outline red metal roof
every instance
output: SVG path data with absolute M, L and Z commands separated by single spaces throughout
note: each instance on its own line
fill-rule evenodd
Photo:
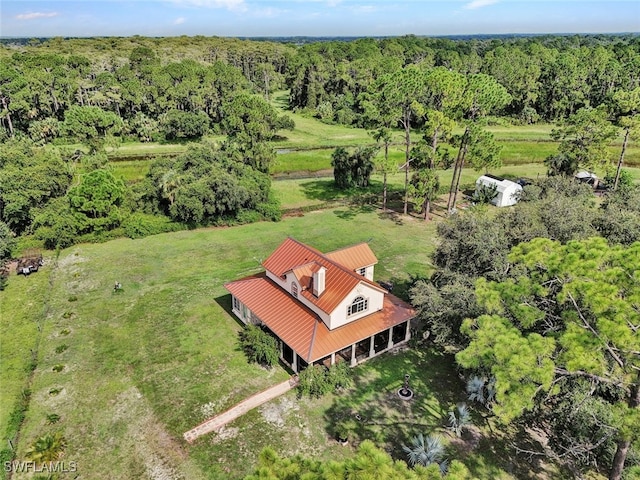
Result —
M 378 285 L 357 274 L 351 269 L 330 258 L 315 249 L 289 237 L 263 262 L 264 268 L 277 276 L 283 277 L 287 272 L 293 272 L 303 288 L 300 294 L 329 315 L 340 303 L 360 282 L 364 282 L 385 293 L 387 292 Z M 313 295 L 311 285 L 311 273 L 320 266 L 325 267 L 326 271 L 325 280 L 325 289 L 319 297 Z M 358 248 L 358 252 L 364 252 L 363 248 Z
M 322 320 L 313 312 L 291 296 L 263 274 L 250 277 L 226 284 L 225 287 L 260 319 L 275 334 L 309 363 L 319 360 L 333 353 L 414 317 L 416 312 L 409 304 L 390 294 L 386 294 L 382 310 L 330 331 Z
M 378 263 L 378 261 L 368 244 L 363 242 L 362 243 L 347 247 L 331 252 L 325 254 L 325 256 L 342 265 L 349 269 L 354 270 L 361 268 L 370 266 Z

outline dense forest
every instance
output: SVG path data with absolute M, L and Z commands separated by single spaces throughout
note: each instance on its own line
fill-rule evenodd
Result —
M 640 37 L 632 36 L 559 36 L 455 41 L 444 38 L 407 37 L 299 44 L 202 37 L 155 38 L 33 39 L 25 45 L 5 44 L 0 51 L 0 136 L 3 145 L 0 154 L 0 218 L 3 231 L 34 238 L 49 248 L 123 235 L 136 236 L 188 226 L 279 217 L 278 207 L 269 196 L 269 168 L 276 155 L 270 143 L 280 129 L 293 128 L 293 121 L 275 111 L 269 100 L 275 90 L 289 91 L 289 109 L 329 122 L 373 129 L 375 139 L 388 150 L 391 130 L 405 133 L 405 161 L 417 172 L 410 176 L 406 167 L 404 212 L 410 199 L 422 205 L 427 218 L 431 201 L 439 187 L 435 168 L 453 167 L 457 173 L 465 163 L 481 168 L 495 167 L 499 150 L 482 127 L 494 119 L 517 123 L 574 119 L 572 124 L 601 123 L 589 139 L 601 146 L 615 134 L 601 125 L 612 122 L 630 131 L 623 120 L 635 116 L 640 85 Z M 177 159 L 156 161 L 144 182 L 126 186 L 109 171 L 105 148 L 126 141 L 194 142 L 212 134 L 225 136 L 223 142 L 205 144 Z M 576 146 L 576 133 L 564 132 L 569 151 L 559 152 L 551 166 L 560 172 L 594 164 L 600 151 Z M 425 139 L 413 145 L 409 134 L 422 131 Z M 455 207 L 457 186 L 452 182 L 449 208 Z M 464 126 L 463 136 L 452 136 L 454 124 Z M 387 160 L 378 165 L 379 172 L 392 169 Z M 206 164 L 191 160 L 206 153 Z M 363 161 L 370 164 L 374 150 Z
M 500 165 L 500 149 L 487 126 L 555 123 L 551 136 L 559 150 L 545 160 L 549 176 L 526 185 L 517 207 L 498 213 L 479 208 L 440 222 L 431 278 L 414 278 L 407 290 L 431 343 L 454 354 L 481 415 L 524 432 L 545 431 L 547 450 L 524 453 L 547 456 L 579 479 L 589 470 L 610 471 L 612 480 L 638 471 L 638 407 L 640 403 L 637 276 L 640 229 L 640 194 L 630 175 L 621 170 L 628 142 L 640 136 L 640 36 L 615 35 L 450 39 L 411 36 L 296 43 L 200 37 L 148 38 L 35 39 L 22 43 L 5 42 L 0 49 L 0 261 L 32 246 L 59 249 L 81 242 L 96 242 L 126 236 L 131 238 L 205 225 L 229 225 L 281 218 L 281 209 L 271 190 L 271 168 L 277 156 L 273 141 L 296 127 L 291 117 L 274 106 L 274 92 L 287 92 L 290 111 L 330 124 L 367 129 L 371 141 L 352 150 L 338 146 L 331 156 L 337 188 L 367 190 L 372 171 L 383 174 L 382 209 L 387 208 L 387 174 L 398 171 L 398 163 L 388 155 L 393 136 L 402 138 L 404 187 L 399 205 L 406 213 L 411 202 L 427 221 L 435 198 L 443 192 L 438 171 L 453 169 L 445 215 L 456 212 L 462 168 L 469 165 L 484 171 Z M 188 144 L 181 154 L 154 157 L 142 182 L 126 182 L 114 173 L 106 150 L 127 142 Z M 581 168 L 606 167 L 611 190 L 596 203 L 592 190 L 569 178 Z M 329 467 L 299 458 L 285 459 L 265 450 L 259 463 L 273 475 L 297 462 L 318 476 Z M 356 459 L 376 454 L 392 478 L 407 478 L 404 465 L 392 466 L 390 458 L 366 443 Z M 621 146 L 617 167 L 606 154 L 616 138 Z M 447 478 L 466 478 L 465 467 L 457 462 Z M 438 470 L 432 467 L 419 478 L 439 478 Z M 332 467 L 349 470 L 352 460 Z

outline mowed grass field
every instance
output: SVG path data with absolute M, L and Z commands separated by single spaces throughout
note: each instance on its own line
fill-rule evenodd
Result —
M 332 176 L 319 175 L 314 178 L 296 178 L 279 179 L 272 182 L 272 190 L 281 203 L 282 208 L 286 210 L 311 208 L 315 206 L 322 206 L 329 202 L 340 202 L 353 195 L 353 191 L 346 192 L 337 188 Z M 522 165 L 510 165 L 491 171 L 495 174 L 516 177 L 524 177 L 535 178 L 539 175 L 545 175 L 547 169 L 541 164 L 524 164 Z M 388 187 L 389 191 L 401 196 L 404 189 L 404 172 L 398 172 L 388 176 Z M 464 168 L 461 177 L 461 186 L 473 184 L 481 173 L 472 169 Z M 380 201 L 382 197 L 382 175 L 373 174 L 371 178 L 371 185 L 368 191 L 375 193 Z M 451 182 L 453 170 L 439 171 L 440 185 L 448 188 Z M 434 213 L 439 214 L 438 205 L 435 205 Z
M 335 458 L 349 453 L 328 439 L 324 415 L 332 400 L 298 402 L 292 394 L 267 407 L 252 412 L 230 425 L 223 434 L 207 436 L 191 447 L 183 442 L 181 433 L 256 392 L 287 378 L 288 373 L 279 367 L 269 371 L 247 363 L 237 344 L 238 322 L 229 314 L 230 300 L 223 283 L 261 271 L 260 263 L 289 234 L 324 251 L 367 240 L 381 261 L 376 268 L 376 278 L 405 282 L 412 276 L 429 274 L 435 226 L 410 218 L 391 218 L 376 210 L 340 208 L 314 212 L 277 223 L 261 223 L 237 227 L 178 232 L 136 240 L 122 239 L 103 244 L 79 245 L 61 252 L 56 262 L 51 258 L 41 271 L 29 277 L 13 276 L 2 296 L 3 339 L 2 360 L 2 431 L 6 430 L 7 417 L 26 378 L 35 323 L 43 326 L 38 363 L 31 386 L 33 398 L 21 432 L 16 458 L 23 459 L 29 444 L 44 433 L 62 431 L 67 439 L 66 460 L 78 462 L 78 472 L 85 478 L 222 478 L 237 478 L 251 470 L 262 447 L 273 444 L 282 454 L 300 453 Z M 47 425 L 46 414 L 59 414 L 61 419 L 56 425 Z M 123 290 L 114 294 L 114 281 L 122 282 Z M 11 388 L 5 391 L 5 379 Z

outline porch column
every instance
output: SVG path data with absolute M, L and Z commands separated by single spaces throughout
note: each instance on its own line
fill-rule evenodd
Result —
M 356 354 L 356 345 L 354 342 L 351 347 L 351 357 L 350 366 L 353 367 L 357 365 Z
M 387 349 L 391 349 L 393 346 L 393 328 L 392 326 L 389 330 L 389 335 Z
M 410 321 L 409 319 L 406 323 L 406 330 L 405 341 L 408 341 L 410 338 Z
M 293 352 L 293 358 L 292 365 L 292 369 L 294 373 L 298 373 L 297 360 L 298 356 L 296 352 L 294 350 Z
M 370 337 L 370 345 L 369 358 L 375 356 L 375 344 L 374 340 L 375 334 L 374 335 Z
M 333 365 L 336 363 L 336 355 L 334 351 L 331 355 L 331 359 L 330 364 Z

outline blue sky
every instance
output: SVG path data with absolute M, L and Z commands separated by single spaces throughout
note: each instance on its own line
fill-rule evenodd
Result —
M 59 0 L 40 1 L 22 0 L 0 0 L 0 36 L 44 37 L 49 36 L 175 36 L 179 35 L 232 36 L 377 36 L 410 34 L 423 35 L 487 34 L 496 33 L 585 33 L 640 32 L 640 3 L 636 0 L 589 1 L 568 0 L 450 0 L 446 1 L 416 0 L 395 1 L 379 0 L 102 0 L 95 1 Z

